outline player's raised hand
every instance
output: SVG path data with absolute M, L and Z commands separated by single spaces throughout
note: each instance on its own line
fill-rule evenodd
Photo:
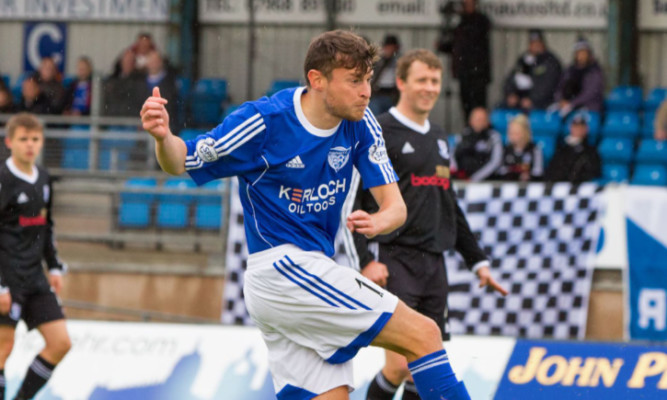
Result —
M 486 286 L 490 286 L 490 287 L 504 296 L 508 295 L 508 291 L 498 283 L 495 280 L 492 276 L 489 267 L 485 266 L 480 268 L 477 272 L 480 282 L 479 287 L 481 288 Z
M 346 225 L 348 229 L 352 232 L 357 232 L 364 235 L 369 238 L 376 236 L 380 232 L 382 232 L 382 228 L 378 225 L 374 217 L 368 213 L 362 210 L 356 210 L 348 216 Z
M 142 121 L 143 129 L 147 131 L 157 140 L 163 140 L 170 134 L 169 125 L 169 115 L 165 107 L 167 100 L 161 97 L 160 92 L 158 87 L 154 87 L 153 90 L 152 96 L 145 101 L 140 112 Z
M 10 293 L 7 289 L 6 293 L 0 294 L 0 314 L 2 315 L 6 315 L 9 313 L 11 306 L 11 302 L 12 302 Z
M 387 283 L 387 279 L 389 275 L 388 270 L 386 265 L 377 261 L 371 261 L 361 270 L 361 274 L 375 283 L 381 287 L 385 287 Z

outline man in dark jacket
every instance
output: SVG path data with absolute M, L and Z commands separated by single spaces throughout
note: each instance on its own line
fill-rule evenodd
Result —
M 455 147 L 455 152 L 452 169 L 455 170 L 456 177 L 462 179 L 469 179 L 474 182 L 481 181 L 492 178 L 502 164 L 503 156 L 503 148 L 502 139 L 499 133 L 490 126 L 488 115 L 487 111 L 482 107 L 472 110 L 469 120 L 469 126 L 465 128 L 458 141 Z
M 505 80 L 504 89 L 505 106 L 509 108 L 519 108 L 525 111 L 536 109 L 545 109 L 552 104 L 555 91 L 559 83 L 562 69 L 560 62 L 555 55 L 547 50 L 542 30 L 531 30 L 529 34 L 529 50 L 519 57 L 513 69 Z
M 374 114 L 378 115 L 388 111 L 390 107 L 394 106 L 398 100 L 399 93 L 396 84 L 396 64 L 400 48 L 400 43 L 397 36 L 391 34 L 387 34 L 384 39 L 382 45 L 381 57 L 374 66 L 374 73 L 371 82 L 372 94 L 369 107 Z
M 601 161 L 597 149 L 593 146 L 587 143 L 586 139 L 588 132 L 587 118 L 583 115 L 576 115 L 573 119 L 570 126 L 570 135 L 565 138 L 565 144 L 561 145 L 556 151 L 552 160 L 545 173 L 545 180 L 550 182 L 567 181 L 574 183 L 579 183 L 592 180 L 601 176 Z
M 604 79 L 602 69 L 594 57 L 590 43 L 583 38 L 579 38 L 574 47 L 574 62 L 564 73 L 557 90 L 555 97 L 562 117 L 577 109 L 585 109 L 591 111 L 602 112 L 604 104 Z
M 460 22 L 453 32 L 453 39 L 451 43 L 443 43 L 439 44 L 439 50 L 447 53 L 451 52 L 452 70 L 454 78 L 458 80 L 460 85 L 460 100 L 467 120 L 472 110 L 478 107 L 487 108 L 487 87 L 491 81 L 490 46 L 491 21 L 485 15 L 477 10 L 477 0 L 465 0 L 463 4 L 463 11 Z

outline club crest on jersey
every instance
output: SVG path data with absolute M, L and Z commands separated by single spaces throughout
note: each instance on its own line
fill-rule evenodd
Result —
M 219 157 L 215 148 L 215 140 L 209 137 L 198 141 L 196 147 L 196 151 L 200 159 L 206 162 L 212 162 L 216 161 Z
M 385 146 L 372 145 L 369 149 L 369 153 L 368 155 L 370 161 L 376 164 L 383 164 L 389 162 L 388 154 Z
M 442 158 L 446 160 L 450 158 L 449 151 L 447 143 L 443 140 L 438 138 L 437 142 L 439 147 L 439 152 Z
M 349 159 L 351 148 L 347 148 L 340 146 L 338 146 L 331 149 L 328 154 L 328 162 L 331 167 L 337 172 L 341 170 L 347 163 Z

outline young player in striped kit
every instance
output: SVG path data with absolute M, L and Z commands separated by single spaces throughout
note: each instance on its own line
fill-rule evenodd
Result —
M 424 399 L 469 399 L 463 383 L 457 381 L 442 346 L 438 327 L 429 319 L 410 309 L 394 296 L 353 270 L 339 266 L 331 258 L 342 205 L 349 190 L 353 166 L 358 169 L 379 206 L 377 213 L 354 212 L 347 219 L 347 228 L 369 236 L 389 233 L 404 223 L 406 212 L 378 123 L 367 108 L 370 95 L 370 79 L 377 49 L 355 34 L 343 30 L 323 33 L 312 41 L 307 53 L 304 68 L 307 87 L 283 90 L 273 96 L 244 104 L 210 132 L 186 143 L 170 133 L 168 126 L 169 118 L 158 90 L 145 102 L 141 112 L 144 127 L 155 139 L 158 162 L 166 172 L 177 175 L 187 171 L 198 184 L 226 176 L 237 176 L 244 212 L 246 235 L 250 253 L 244 287 L 245 300 L 251 316 L 261 330 L 269 351 L 269 362 L 278 399 L 346 399 L 353 385 L 351 360 L 360 348 L 371 344 L 392 349 L 407 357 L 417 386 Z

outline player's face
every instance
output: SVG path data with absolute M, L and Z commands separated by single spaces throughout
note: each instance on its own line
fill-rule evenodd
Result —
M 364 75 L 360 74 L 358 70 L 342 68 L 335 68 L 331 74 L 331 78 L 327 80 L 327 84 L 325 92 L 325 105 L 327 110 L 332 116 L 353 121 L 358 121 L 362 119 L 365 111 L 369 103 L 371 91 L 370 82 L 372 71 L 370 71 Z
M 18 162 L 26 164 L 34 164 L 42 149 L 43 143 L 43 133 L 38 130 L 28 130 L 23 127 L 17 127 L 11 139 L 7 137 L 6 142 L 7 147 L 11 150 L 12 156 Z
M 399 80 L 398 87 L 401 93 L 401 98 L 406 100 L 415 113 L 420 114 L 427 114 L 432 110 L 440 94 L 441 88 L 442 70 L 430 67 L 426 64 L 417 60 L 412 63 L 408 69 L 406 81 Z

